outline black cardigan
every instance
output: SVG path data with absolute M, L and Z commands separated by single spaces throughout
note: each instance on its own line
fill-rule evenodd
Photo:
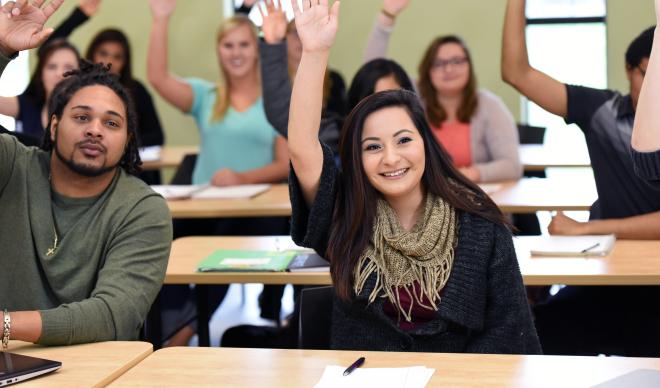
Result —
M 510 231 L 505 227 L 468 213 L 460 213 L 458 243 L 449 280 L 443 290 L 439 308 L 433 320 L 411 331 L 402 331 L 382 310 L 383 298 L 378 298 L 373 304 L 367 304 L 368 297 L 375 284 L 375 275 L 371 276 L 361 293 L 348 303 L 335 298 L 333 306 L 331 347 L 337 349 L 396 351 L 532 354 L 541 354 L 541 349 L 528 304 L 516 256 Z M 295 172 L 291 169 L 290 192 L 293 211 L 292 218 L 292 237 L 297 244 L 315 249 L 320 255 L 326 252 L 329 230 L 336 196 L 338 174 L 330 149 L 324 145 L 324 163 L 318 193 L 310 210 L 305 203 Z

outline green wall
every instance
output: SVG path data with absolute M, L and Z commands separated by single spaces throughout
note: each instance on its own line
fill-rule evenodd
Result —
M 518 117 L 520 105 L 519 94 L 501 81 L 499 68 L 502 24 L 506 0 L 413 0 L 408 10 L 399 17 L 390 48 L 390 56 L 398 61 L 412 74 L 416 76 L 416 66 L 427 44 L 434 36 L 450 33 L 460 34 L 470 44 L 480 85 L 500 95 L 514 114 Z M 221 0 L 180 0 L 170 27 L 170 69 L 182 77 L 194 76 L 212 80 L 217 79 L 218 71 L 214 35 L 222 13 Z M 102 28 L 117 27 L 125 31 L 131 40 L 133 53 L 133 70 L 136 77 L 146 82 L 146 55 L 151 18 L 147 0 L 105 0 L 98 14 L 72 35 L 71 39 L 84 52 L 91 37 Z M 608 0 L 608 70 L 609 86 L 624 91 L 628 88 L 623 68 L 625 50 L 629 42 L 644 28 L 654 24 L 653 0 Z M 348 82 L 362 62 L 362 55 L 367 36 L 372 27 L 374 18 L 383 3 L 379 0 L 343 0 L 340 27 L 330 66 L 340 71 Z M 195 144 L 199 141 L 194 121 L 167 104 L 153 92 L 169 144 Z M 55 25 L 70 13 L 77 2 L 68 0 L 60 11 L 49 24 Z

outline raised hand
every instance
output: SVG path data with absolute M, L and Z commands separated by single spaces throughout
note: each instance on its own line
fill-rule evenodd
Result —
M 44 29 L 44 24 L 51 16 L 62 4 L 64 0 L 52 0 L 43 8 L 45 0 L 36 0 L 29 4 L 27 0 L 19 0 L 6 3 L 0 10 L 3 15 L 0 15 L 0 49 L 5 55 L 10 55 L 15 52 L 37 47 L 46 40 L 49 35 L 53 32 L 52 28 Z
M 310 52 L 329 51 L 334 42 L 338 26 L 340 1 L 335 1 L 330 10 L 328 6 L 328 0 L 303 0 L 303 8 L 301 11 L 297 0 L 292 1 L 297 31 L 303 46 L 303 51 Z
M 409 4 L 411 0 L 383 0 L 383 10 L 392 15 L 396 16 L 406 8 Z
M 262 29 L 265 41 L 270 44 L 280 43 L 285 38 L 288 24 L 285 12 L 283 11 L 281 3 L 284 0 L 279 0 L 276 4 L 275 0 L 265 0 L 266 8 L 266 14 L 261 7 L 257 7 L 263 19 Z
M 176 7 L 176 0 L 149 0 L 149 3 L 154 19 L 158 20 L 165 19 L 169 18 L 174 11 Z
M 78 6 L 83 13 L 89 17 L 93 16 L 98 10 L 100 6 L 101 0 L 79 0 L 79 4 Z

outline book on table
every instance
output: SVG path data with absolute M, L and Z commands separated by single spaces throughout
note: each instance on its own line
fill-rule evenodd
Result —
M 302 252 L 298 250 L 232 250 L 218 249 L 199 263 L 197 270 L 200 272 L 284 272 L 295 256 Z
M 329 272 L 330 267 L 330 263 L 325 259 L 316 253 L 314 252 L 298 252 L 291 261 L 286 270 L 290 272 Z
M 233 186 L 218 187 L 207 184 L 203 185 L 153 185 L 151 188 L 168 200 L 185 199 L 247 199 L 258 195 L 268 190 L 272 186 L 268 184 L 243 185 Z
M 532 256 L 561 256 L 565 257 L 586 256 L 604 256 L 610 253 L 614 246 L 616 238 L 613 233 L 608 235 L 561 236 L 539 236 L 529 243 L 528 247 Z

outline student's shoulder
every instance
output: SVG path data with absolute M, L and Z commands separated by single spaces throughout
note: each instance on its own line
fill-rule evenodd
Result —
M 459 230 L 460 232 L 482 237 L 489 241 L 493 241 L 498 238 L 512 238 L 512 234 L 509 228 L 503 224 L 494 222 L 476 214 L 463 211 L 459 212 Z
M 131 208 L 136 206 L 145 207 L 151 210 L 163 213 L 169 217 L 169 209 L 166 200 L 143 181 L 137 177 L 129 174 L 121 170 L 113 196 L 115 200 L 120 202 Z

